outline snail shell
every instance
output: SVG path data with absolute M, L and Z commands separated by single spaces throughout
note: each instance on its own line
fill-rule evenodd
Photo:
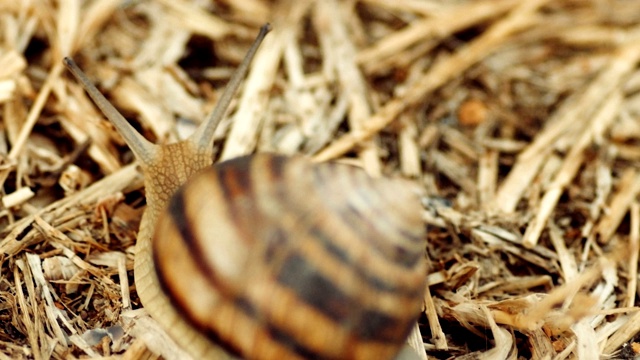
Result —
M 361 170 L 339 164 L 312 164 L 303 158 L 262 154 L 230 160 L 211 167 L 214 130 L 239 85 L 260 42 L 269 30 L 268 24 L 263 29 L 222 96 L 215 110 L 189 139 L 173 144 L 155 145 L 143 138 L 104 97 L 70 58 L 65 58 L 65 64 L 121 134 L 139 161 L 145 176 L 147 205 L 137 238 L 134 271 L 136 290 L 145 309 L 193 359 L 231 359 L 234 355 L 256 360 L 283 359 L 388 359 L 398 352 L 420 309 L 425 282 L 425 260 L 423 256 L 423 227 L 417 187 L 401 180 L 371 179 Z
M 160 283 L 175 305 L 194 325 L 229 351 L 249 359 L 390 359 L 398 352 L 419 313 L 422 302 L 425 277 L 424 246 L 424 230 L 417 193 L 411 184 L 398 180 L 369 178 L 361 169 L 339 164 L 312 164 L 305 158 L 259 154 L 226 161 L 199 174 L 176 192 L 159 222 L 154 238 L 154 260 Z

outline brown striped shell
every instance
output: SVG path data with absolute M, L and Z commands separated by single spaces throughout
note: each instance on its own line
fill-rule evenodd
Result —
M 166 358 L 232 360 L 231 353 L 251 359 L 389 359 L 399 349 L 420 308 L 425 276 L 419 202 L 416 188 L 399 180 L 371 179 L 361 171 L 344 165 L 328 164 L 313 165 L 304 159 L 261 154 L 232 160 L 211 167 L 214 131 L 239 85 L 257 48 L 270 28 L 266 24 L 229 84 L 216 108 L 191 137 L 177 143 L 156 146 L 144 139 L 104 97 L 70 58 L 65 58 L 65 64 L 120 133 L 134 153 L 145 174 L 147 205 L 137 238 L 134 271 L 136 291 L 145 309 L 187 354 L 165 353 L 166 347 L 154 348 Z M 402 354 L 403 360 L 414 356 Z
M 158 279 L 173 303 L 198 328 L 229 351 L 248 359 L 390 359 L 399 351 L 421 308 L 425 280 L 424 231 L 418 194 L 412 184 L 399 180 L 369 178 L 361 169 L 339 164 L 313 164 L 304 158 L 259 154 L 223 162 L 199 174 L 178 190 L 169 203 L 168 210 L 160 218 L 153 241 L 154 257 Z

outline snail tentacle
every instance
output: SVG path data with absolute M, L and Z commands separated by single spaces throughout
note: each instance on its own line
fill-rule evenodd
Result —
M 212 147 L 214 135 L 215 130 L 225 114 L 234 95 L 242 82 L 257 51 L 262 42 L 267 34 L 271 29 L 270 24 L 264 24 L 261 28 L 259 33 L 237 70 L 235 71 L 217 104 L 215 108 L 207 118 L 192 135 L 189 140 L 200 148 Z
M 134 154 L 142 163 L 147 164 L 151 163 L 156 156 L 159 146 L 152 143 L 147 140 L 133 128 L 133 127 L 104 96 L 88 78 L 84 72 L 80 69 L 73 59 L 69 57 L 66 57 L 62 60 L 68 69 L 81 84 L 102 112 L 111 122 L 116 128 Z

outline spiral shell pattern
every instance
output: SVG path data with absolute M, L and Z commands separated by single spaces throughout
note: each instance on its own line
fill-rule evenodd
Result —
M 178 190 L 160 219 L 154 237 L 154 259 L 159 281 L 172 302 L 193 325 L 229 352 L 248 359 L 390 359 L 398 352 L 421 309 L 425 282 L 424 233 L 418 189 L 412 184 L 398 179 L 373 179 L 357 168 L 339 164 L 313 164 L 304 158 L 259 154 L 222 162 L 199 174 Z

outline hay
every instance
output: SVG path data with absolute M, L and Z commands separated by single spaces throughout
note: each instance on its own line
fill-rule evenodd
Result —
M 306 154 L 318 162 L 335 159 L 361 166 L 370 173 L 403 176 L 420 182 L 426 190 L 424 218 L 429 227 L 426 249 L 431 263 L 424 312 L 410 342 L 426 358 L 499 359 L 596 359 L 603 355 L 627 360 L 638 356 L 640 324 L 638 301 L 638 253 L 640 249 L 640 97 L 640 2 L 619 0 L 338 1 L 249 0 L 235 1 L 168 1 L 124 2 L 111 0 L 42 2 L 0 0 L 0 255 L 0 359 L 157 358 L 149 351 L 163 336 L 140 308 L 132 273 L 135 236 L 144 204 L 142 178 L 120 136 L 95 108 L 80 86 L 63 70 L 62 57 L 71 54 L 116 107 L 150 140 L 162 143 L 184 137 L 210 111 L 261 24 L 271 22 L 274 28 L 258 53 L 241 92 L 216 134 L 216 151 L 220 160 L 257 151 Z

